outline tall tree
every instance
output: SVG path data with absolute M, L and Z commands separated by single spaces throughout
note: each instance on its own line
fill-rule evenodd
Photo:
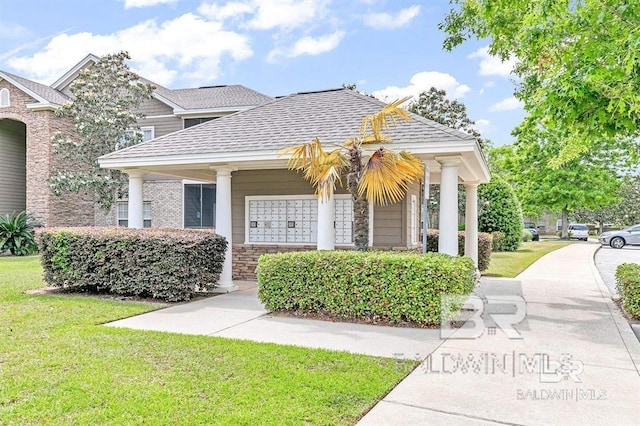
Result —
M 538 216 L 545 210 L 562 213 L 562 238 L 568 238 L 568 215 L 580 209 L 595 209 L 613 204 L 617 201 L 617 191 L 621 182 L 616 174 L 615 163 L 610 162 L 610 157 L 597 153 L 584 154 L 567 162 L 560 168 L 551 167 L 551 161 L 559 155 L 561 147 L 557 140 L 537 141 L 530 139 L 518 141 L 514 146 L 499 148 L 499 153 L 490 155 L 494 163 L 493 168 L 507 171 L 503 175 L 513 186 L 521 202 L 523 211 L 526 216 Z
M 60 117 L 67 117 L 73 121 L 76 134 L 58 133 L 54 135 L 55 152 L 63 159 L 63 166 L 56 169 L 49 182 L 51 191 L 56 195 L 61 195 L 64 190 L 94 194 L 99 205 L 106 210 L 112 207 L 117 196 L 126 194 L 126 176 L 120 171 L 103 169 L 99 167 L 97 160 L 101 155 L 139 143 L 143 140 L 137 122 L 142 116 L 137 110 L 143 101 L 151 98 L 154 87 L 141 81 L 138 75 L 132 72 L 124 61 L 130 58 L 127 52 L 120 52 L 115 54 L 107 55 L 81 71 L 69 88 L 74 99 L 55 112 Z
M 636 176 L 625 177 L 618 193 L 618 197 L 619 201 L 615 204 L 594 209 L 580 209 L 574 213 L 574 217 L 580 222 L 597 223 L 602 233 L 604 224 L 608 223 L 623 227 L 635 224 L 640 223 L 640 177 Z
M 333 191 L 337 183 L 341 183 L 341 178 L 346 172 L 347 188 L 353 199 L 354 243 L 357 250 L 366 250 L 369 244 L 368 237 L 369 200 L 376 204 L 385 204 L 399 202 L 406 193 L 409 184 L 422 178 L 424 164 L 414 155 L 406 151 L 395 152 L 381 147 L 365 160 L 362 146 L 392 141 L 383 131 L 398 120 L 410 120 L 410 115 L 400 106 L 408 99 L 404 98 L 388 104 L 375 114 L 363 118 L 359 134 L 349 139 L 336 149 L 331 151 L 325 151 L 319 139 L 282 150 L 282 154 L 291 154 L 288 163 L 290 169 L 302 172 L 315 188 L 319 198 L 326 199 Z
M 561 147 L 553 161 L 556 166 L 576 158 L 590 149 L 599 149 L 598 141 L 605 139 L 618 141 L 628 150 L 636 154 L 640 132 L 640 57 L 637 53 L 640 39 L 640 2 L 624 0 L 554 0 L 538 1 L 516 0 L 451 0 L 456 6 L 446 17 L 439 27 L 448 34 L 443 45 L 450 51 L 470 38 L 490 39 L 488 51 L 504 60 L 515 58 L 514 74 L 518 77 L 516 96 L 523 102 L 528 115 L 523 124 L 524 131 L 542 131 L 545 138 L 557 138 Z

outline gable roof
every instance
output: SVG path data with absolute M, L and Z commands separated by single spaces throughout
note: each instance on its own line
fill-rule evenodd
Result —
M 0 78 L 4 79 L 16 87 L 32 97 L 42 104 L 51 104 L 55 106 L 65 104 L 69 99 L 66 95 L 50 87 L 4 71 L 0 71 Z
M 273 98 L 241 85 L 222 85 L 196 88 L 174 89 L 165 89 L 163 96 L 184 109 L 197 109 L 260 105 L 273 100 Z
M 311 141 L 317 137 L 326 145 L 339 144 L 358 134 L 363 116 L 378 112 L 386 103 L 347 89 L 332 89 L 323 91 L 299 93 L 276 99 L 268 103 L 183 130 L 131 147 L 110 153 L 100 158 L 109 160 L 182 155 L 195 155 L 234 152 L 276 151 L 289 146 Z M 476 141 L 474 137 L 411 113 L 413 119 L 390 128 L 384 133 L 390 136 L 394 144 L 462 143 L 474 145 Z

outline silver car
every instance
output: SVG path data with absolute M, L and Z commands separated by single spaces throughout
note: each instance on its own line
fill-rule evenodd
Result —
M 640 224 L 638 224 L 622 230 L 605 232 L 599 236 L 599 240 L 602 245 L 609 245 L 614 248 L 618 249 L 622 248 L 626 245 L 640 245 Z

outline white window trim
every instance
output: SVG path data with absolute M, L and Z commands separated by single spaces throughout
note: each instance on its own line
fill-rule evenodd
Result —
M 144 127 L 140 127 L 140 132 L 142 132 L 143 136 L 145 131 L 149 131 L 151 132 L 151 136 L 150 140 L 154 139 L 155 137 L 155 126 L 142 126 Z
M 152 215 L 153 205 L 151 201 L 144 201 L 143 204 L 143 222 L 147 220 L 152 221 Z M 128 200 L 124 200 L 122 201 L 117 201 L 116 204 L 115 212 L 116 222 L 116 226 L 119 226 L 119 221 L 121 220 L 125 220 L 129 221 L 128 212 L 128 207 L 127 208 L 127 217 L 121 219 L 118 215 L 119 211 L 118 209 L 118 205 L 122 205 L 123 204 L 128 206 L 128 202 Z M 150 206 L 149 213 L 149 217 L 144 216 L 145 208 L 144 210 L 144 205 L 148 205 Z
M 410 224 L 409 228 L 410 234 L 410 243 L 414 246 L 418 245 L 418 233 L 419 235 L 418 228 L 418 207 L 417 196 L 412 194 L 410 198 L 410 209 L 409 216 Z
M 181 189 L 182 193 L 181 202 L 181 225 L 182 229 L 188 229 L 185 228 L 184 215 L 185 193 L 185 186 L 189 184 L 191 185 L 200 184 L 200 185 L 204 184 L 208 185 L 212 184 L 216 184 L 216 180 L 210 181 L 205 181 L 193 180 L 183 179 Z
M 245 232 L 244 243 L 245 245 L 294 246 L 314 246 L 318 243 L 300 243 L 278 242 L 254 242 L 250 241 L 250 229 L 249 218 L 250 214 L 249 207 L 249 202 L 255 200 L 281 200 L 285 199 L 290 200 L 313 200 L 318 198 L 314 195 L 268 195 L 263 196 L 245 196 L 245 215 L 244 226 Z M 370 202 L 369 211 L 369 245 L 372 246 L 373 242 L 373 203 Z M 334 199 L 350 199 L 352 195 L 348 194 L 334 194 Z M 349 244 L 336 244 L 335 247 L 354 247 L 353 243 Z
M 0 90 L 0 100 L 2 100 L 3 94 L 7 93 L 6 94 L 7 103 L 5 104 L 0 102 L 0 107 L 4 108 L 6 107 L 10 107 L 11 105 L 10 92 L 7 88 L 3 88 L 1 89 Z

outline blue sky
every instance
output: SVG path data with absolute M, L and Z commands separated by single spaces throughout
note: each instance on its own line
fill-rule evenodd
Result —
M 469 42 L 450 53 L 442 49 L 443 34 L 436 27 L 450 8 L 448 0 L 409 1 L 405 0 L 100 0 L 83 1 L 44 0 L 0 0 L 0 68 L 49 85 L 90 52 L 99 55 L 127 49 L 132 57 L 131 67 L 141 75 L 167 87 L 176 88 L 223 84 L 242 84 L 272 96 L 338 87 L 343 83 L 356 83 L 358 88 L 385 100 L 416 94 L 433 86 L 447 90 L 449 98 L 457 98 L 468 106 L 470 117 L 477 122 L 478 129 L 496 145 L 512 142 L 510 132 L 524 116 L 521 103 L 513 98 L 514 84 L 509 74 L 512 64 L 503 62 L 486 54 L 486 41 Z

